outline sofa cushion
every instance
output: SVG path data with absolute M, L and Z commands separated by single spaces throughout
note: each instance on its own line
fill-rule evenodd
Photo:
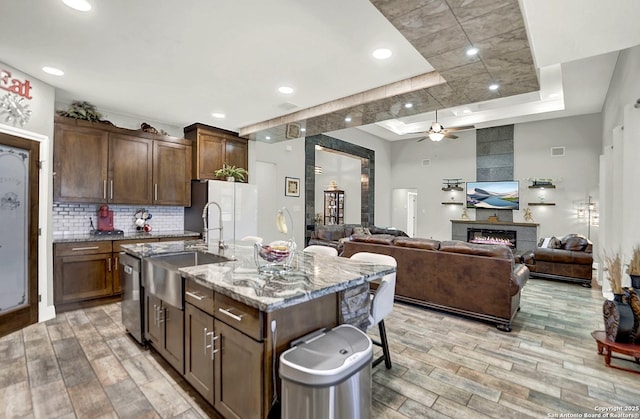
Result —
M 499 245 L 487 245 L 470 243 L 462 241 L 453 240 L 449 241 L 442 241 L 440 244 L 440 251 L 446 252 L 467 254 L 480 256 L 495 257 L 512 260 L 513 262 L 513 253 L 507 246 Z
M 394 240 L 394 245 L 402 247 L 406 247 L 423 249 L 430 250 L 438 250 L 440 247 L 440 241 L 429 239 L 419 238 L 399 237 Z
M 360 235 L 351 235 L 351 241 L 371 243 L 375 244 L 392 245 L 395 238 L 395 236 L 386 234 L 377 234 L 369 235 L 364 234 Z
M 561 248 L 565 250 L 578 251 L 584 251 L 587 246 L 588 242 L 587 238 L 581 235 L 575 234 L 570 234 L 561 239 L 562 244 Z
M 381 234 L 386 234 L 401 237 L 408 237 L 408 236 L 404 231 L 393 228 L 383 228 L 374 226 L 370 226 L 369 228 L 370 232 L 372 235 Z

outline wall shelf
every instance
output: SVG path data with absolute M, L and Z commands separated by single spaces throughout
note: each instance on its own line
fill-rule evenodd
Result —
M 528 186 L 529 189 L 555 189 L 556 187 L 555 185 L 551 184 L 536 184 Z
M 527 204 L 530 206 L 555 206 L 556 204 L 557 203 L 549 202 L 531 202 Z
M 462 205 L 465 203 L 461 202 L 452 202 L 454 201 L 447 202 L 445 201 L 441 203 L 444 205 Z

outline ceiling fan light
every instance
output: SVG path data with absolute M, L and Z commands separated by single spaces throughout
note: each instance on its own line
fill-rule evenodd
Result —
M 444 137 L 444 134 L 439 132 L 433 132 L 428 134 L 429 137 L 432 141 L 437 142 L 441 141 Z

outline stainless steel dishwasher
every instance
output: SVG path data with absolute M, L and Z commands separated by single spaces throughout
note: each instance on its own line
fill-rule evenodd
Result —
M 121 305 L 122 322 L 128 331 L 139 343 L 143 344 L 144 304 L 144 288 L 141 283 L 141 260 L 125 253 L 120 253 L 119 262 L 120 263 L 119 270 L 122 283 L 123 293 L 123 298 Z

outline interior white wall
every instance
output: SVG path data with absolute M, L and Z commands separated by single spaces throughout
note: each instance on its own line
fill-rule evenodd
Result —
M 278 209 L 284 206 L 289 210 L 293 219 L 295 239 L 299 247 L 304 244 L 305 224 L 305 190 L 304 186 L 305 160 L 305 142 L 303 138 L 271 144 L 257 141 L 249 141 L 249 181 L 258 185 L 259 193 L 265 183 L 275 186 L 275 195 L 268 198 L 268 207 Z M 300 197 L 285 197 L 285 177 L 300 178 Z M 258 223 L 258 236 L 262 237 L 266 243 L 272 241 L 288 238 L 278 233 L 278 237 L 273 237 L 273 231 L 270 227 L 265 228 L 266 223 Z M 258 161 L 275 164 L 275 176 L 269 174 L 270 178 L 258 176 L 259 170 L 255 169 Z M 258 209 L 259 214 L 267 211 L 263 210 L 261 202 L 258 204 L 262 207 Z M 272 215 L 274 226 L 277 215 L 275 211 Z M 263 214 L 258 217 L 268 217 Z
M 417 189 L 417 223 L 416 236 L 441 240 L 451 240 L 451 219 L 460 219 L 462 213 L 463 205 L 443 205 L 442 201 L 450 201 L 452 196 L 456 202 L 465 202 L 464 192 L 442 192 L 443 178 L 461 178 L 465 181 L 473 181 L 476 177 L 476 143 L 475 130 L 458 133 L 459 138 L 454 140 L 446 140 L 436 143 L 428 140 L 420 142 L 413 140 L 398 141 L 392 143 L 391 156 L 392 172 L 391 177 L 392 189 Z M 475 216 L 475 210 L 469 210 L 469 215 L 472 220 Z M 430 165 L 423 165 L 423 160 L 428 160 Z M 398 214 L 393 217 L 403 217 Z
M 392 221 L 391 225 L 396 228 L 404 231 L 411 236 L 411 232 L 407 229 L 409 216 L 408 209 L 408 198 L 410 193 L 416 194 L 418 193 L 417 189 L 398 188 L 394 188 L 391 193 L 392 213 Z
M 392 143 L 360 130 L 353 129 L 351 130 L 340 130 L 327 133 L 326 135 L 364 147 L 371 150 L 375 151 L 375 191 L 371 191 L 374 195 L 374 222 L 371 224 L 381 227 L 391 226 L 391 202 L 390 198 L 391 194 L 392 173 L 391 168 L 391 151 Z
M 603 144 L 602 151 L 600 193 L 607 198 L 600 219 L 600 227 L 603 232 L 603 241 L 600 252 L 611 254 L 619 252 L 624 263 L 628 262 L 633 245 L 640 244 L 640 224 L 637 220 L 637 211 L 640 189 L 638 185 L 640 174 L 637 158 L 640 153 L 640 110 L 633 106 L 640 97 L 640 79 L 637 72 L 640 67 L 640 45 L 620 52 L 603 107 L 602 116 L 603 123 L 602 130 Z M 607 292 L 610 288 L 607 281 L 602 281 L 603 292 Z M 629 284 L 628 275 L 623 275 L 623 285 Z
M 141 124 L 145 122 L 155 128 L 159 131 L 162 130 L 166 131 L 169 135 L 180 138 L 184 138 L 183 127 L 175 126 L 154 120 L 147 117 L 136 115 L 130 115 L 119 113 L 115 111 L 98 108 L 97 111 L 102 115 L 102 119 L 112 122 L 117 127 L 135 130 L 141 129 Z M 55 110 L 67 110 L 71 102 L 59 101 L 55 103 Z M 146 109 L 141 109 L 140 113 L 146 112 Z
M 356 158 L 328 151 L 316 150 L 315 155 L 315 165 L 321 167 L 324 172 L 315 175 L 315 214 L 319 213 L 324 216 L 324 190 L 327 190 L 331 181 L 336 181 L 339 190 L 345 191 L 344 206 L 344 224 L 361 224 L 361 162 L 360 158 Z
M 538 237 L 561 236 L 571 233 L 578 233 L 587 236 L 588 224 L 586 219 L 577 219 L 577 210 L 580 204 L 588 201 L 589 194 L 593 197 L 599 208 L 599 158 L 601 147 L 601 114 L 592 114 L 579 116 L 516 124 L 514 131 L 514 177 L 520 181 L 520 211 L 514 211 L 514 222 L 524 222 L 523 216 L 525 208 L 530 207 L 535 223 L 540 223 Z M 529 189 L 530 182 L 526 178 L 552 178 L 556 189 Z M 528 206 L 529 202 L 539 202 L 541 195 L 546 202 L 555 202 L 556 206 Z M 598 227 L 590 226 L 590 237 L 596 248 L 598 241 Z M 565 147 L 565 155 L 556 157 L 551 156 L 551 147 Z

